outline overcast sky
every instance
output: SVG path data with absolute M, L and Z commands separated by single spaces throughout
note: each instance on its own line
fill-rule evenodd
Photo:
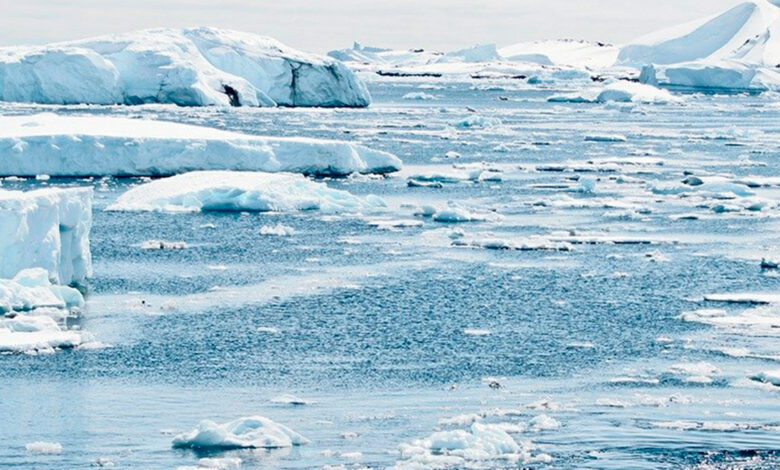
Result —
M 29 44 L 81 38 L 94 35 L 156 27 L 176 27 L 206 25 L 247 31 L 270 36 L 299 49 L 315 52 L 347 47 L 355 40 L 365 44 L 397 48 L 424 47 L 445 50 L 467 47 L 479 43 L 495 43 L 500 46 L 527 40 L 547 38 L 574 38 L 619 43 L 662 27 L 712 14 L 737 4 L 741 0 L 655 0 L 650 2 L 631 0 L 334 0 L 0 0 L 0 45 Z

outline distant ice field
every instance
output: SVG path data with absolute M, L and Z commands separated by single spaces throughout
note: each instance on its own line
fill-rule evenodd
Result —
M 345 213 L 188 212 L 184 213 L 105 211 L 117 198 L 147 178 L 1 179 L 3 189 L 88 185 L 96 189 L 91 240 L 94 273 L 81 314 L 66 325 L 89 333 L 99 346 L 38 355 L 0 354 L 0 439 L 4 443 L 0 468 L 115 468 L 161 469 L 214 464 L 200 459 L 241 459 L 240 468 L 394 468 L 687 469 L 776 468 L 780 463 L 780 388 L 772 380 L 780 366 L 780 306 L 772 300 L 780 290 L 780 273 L 761 261 L 780 259 L 780 110 L 776 95 L 680 95 L 679 103 L 549 103 L 549 96 L 578 92 L 583 85 L 570 82 L 531 85 L 515 80 L 368 79 L 374 104 L 366 109 L 181 108 L 157 105 L 125 107 L 0 106 L 2 114 L 58 113 L 152 118 L 269 136 L 296 136 L 345 140 L 393 153 L 405 162 L 401 173 L 317 180 L 360 197 L 379 196 L 386 205 Z M 309 444 L 276 450 L 173 450 L 171 441 L 206 419 L 222 424 L 253 415 L 266 416 L 308 438 Z M 407 99 L 409 93 L 425 93 L 429 99 Z

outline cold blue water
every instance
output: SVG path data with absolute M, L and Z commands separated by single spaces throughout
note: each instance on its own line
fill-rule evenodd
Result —
M 105 207 L 142 178 L 2 181 L 3 189 L 92 184 L 96 197 L 91 241 L 94 269 L 84 310 L 69 325 L 91 333 L 97 346 L 45 355 L 0 355 L 0 468 L 37 469 L 121 468 L 166 469 L 197 465 L 202 457 L 240 457 L 242 468 L 439 468 L 437 462 L 403 450 L 438 431 L 468 429 L 472 422 L 503 426 L 529 454 L 515 459 L 466 452 L 454 466 L 459 468 L 640 469 L 768 469 L 780 467 L 780 386 L 759 377 L 780 368 L 780 311 L 777 304 L 729 303 L 704 300 L 711 293 L 780 293 L 778 270 L 761 268 L 761 259 L 780 255 L 780 112 L 776 95 L 685 95 L 683 104 L 564 104 L 545 101 L 563 85 L 536 88 L 512 81 L 470 82 L 381 80 L 370 83 L 374 104 L 367 110 L 248 109 L 145 107 L 54 107 L 3 105 L 1 113 L 41 112 L 118 115 L 179 121 L 259 134 L 345 139 L 395 153 L 406 163 L 400 175 L 323 180 L 331 187 L 383 197 L 388 207 L 365 214 L 275 214 L 228 212 L 172 214 L 104 211 Z M 223 422 L 258 414 L 292 427 L 312 442 L 292 449 L 201 452 L 171 448 L 173 435 L 192 429 L 203 419 Z M 480 221 L 447 224 L 416 215 L 421 206 L 450 204 L 484 215 Z M 500 178 L 469 178 L 424 188 L 406 184 L 437 172 L 465 173 L 476 168 Z M 38 441 L 61 443 L 60 454 L 28 453 L 26 444 Z M 186 243 L 184 249 L 141 249 L 147 239 Z M 280 224 L 292 229 L 288 236 L 262 235 L 260 228 Z M 680 181 L 692 174 L 715 183 L 679 189 Z M 405 93 L 424 90 L 437 100 L 403 100 Z M 288 394 L 307 404 L 289 404 Z

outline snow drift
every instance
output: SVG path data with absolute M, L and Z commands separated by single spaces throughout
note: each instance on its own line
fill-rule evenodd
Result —
M 370 104 L 370 96 L 364 84 L 342 63 L 331 58 L 301 52 L 286 46 L 271 38 L 247 33 L 203 27 L 187 29 L 155 29 L 38 46 L 19 46 L 0 48 L 0 100 L 54 104 L 119 104 L 172 103 L 185 106 L 210 105 L 364 107 Z
M 10 278 L 25 268 L 42 268 L 48 273 L 47 277 L 60 284 L 85 284 L 87 277 L 91 275 L 91 260 L 89 239 L 92 217 L 92 188 L 68 188 L 64 189 L 47 189 L 25 192 L 0 190 L 0 278 Z
M 187 433 L 180 434 L 173 439 L 173 447 L 212 449 L 251 448 L 279 448 L 303 445 L 309 442 L 306 438 L 289 428 L 263 416 L 252 416 L 238 419 L 224 424 L 220 424 L 207 420 L 202 421 L 197 428 Z
M 280 173 L 215 171 L 188 173 L 147 183 L 131 189 L 118 198 L 116 202 L 109 206 L 107 210 L 142 211 L 236 211 L 283 212 L 316 210 L 328 212 L 355 211 L 385 206 L 382 200 L 373 196 L 361 198 L 344 191 L 329 188 L 326 184 L 312 181 L 301 175 Z
M 780 89 L 780 74 L 776 68 L 780 63 L 780 7 L 775 3 L 764 0 L 753 0 L 738 5 L 723 13 L 659 31 L 640 38 L 622 48 L 618 56 L 618 64 L 638 67 L 654 65 L 652 69 L 645 69 L 643 75 L 645 81 L 657 79 L 663 84 L 696 88 L 757 89 Z
M 216 170 L 227 169 L 261 171 L 285 171 L 309 174 L 342 176 L 353 173 L 385 173 L 400 170 L 402 162 L 392 154 L 345 142 L 300 138 L 263 137 L 171 122 L 95 116 L 60 116 L 47 113 L 29 116 L 0 116 L 0 175 L 33 176 L 40 174 L 55 176 L 93 176 L 100 175 L 145 176 L 164 176 L 194 170 Z

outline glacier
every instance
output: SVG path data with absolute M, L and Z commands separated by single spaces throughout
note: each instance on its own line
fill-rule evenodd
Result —
M 326 184 L 312 181 L 301 175 L 285 173 L 242 172 L 226 171 L 204 171 L 186 173 L 140 185 L 126 192 L 106 209 L 113 211 L 154 211 L 177 212 L 208 211 L 232 211 L 281 212 L 318 210 L 324 212 L 357 211 L 384 207 L 384 202 L 376 196 L 358 197 L 344 191 L 329 188 Z
M 371 99 L 365 84 L 349 69 L 340 62 L 331 58 L 297 51 L 271 38 L 248 33 L 205 27 L 179 29 L 153 29 L 39 46 L 16 46 L 0 48 L 0 100 L 52 104 L 114 104 L 171 103 L 184 106 L 222 105 L 272 106 L 367 107 Z
M 33 176 L 44 174 L 52 176 L 165 176 L 193 170 L 222 170 L 283 171 L 319 175 L 342 176 L 354 173 L 387 173 L 399 170 L 403 163 L 392 154 L 347 142 L 300 138 L 265 137 L 178 123 L 104 116 L 68 116 L 42 113 L 29 116 L 0 116 L 0 175 Z
M 32 191 L 16 191 L 0 190 L 0 274 L 0 278 L 11 278 L 25 268 L 41 268 L 45 270 L 48 278 L 59 284 L 85 285 L 92 271 L 89 237 L 92 221 L 92 188 L 49 188 Z

